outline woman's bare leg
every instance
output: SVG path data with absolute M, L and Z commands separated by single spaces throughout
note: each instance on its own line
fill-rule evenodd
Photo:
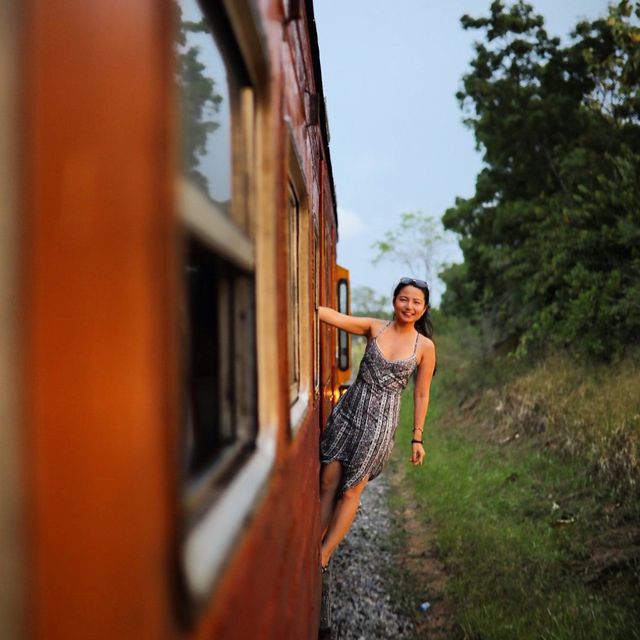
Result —
M 342 477 L 342 463 L 336 460 L 321 466 L 320 492 L 321 510 L 321 539 L 323 539 L 331 521 L 336 504 L 336 497 Z
M 326 566 L 331 556 L 350 528 L 360 503 L 360 497 L 368 481 L 368 478 L 357 485 L 346 490 L 342 495 L 335 508 L 332 520 L 322 542 L 321 553 L 321 560 L 322 566 Z

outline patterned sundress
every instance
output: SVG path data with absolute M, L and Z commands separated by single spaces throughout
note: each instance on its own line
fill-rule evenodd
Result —
M 378 476 L 389 459 L 394 443 L 394 437 L 399 417 L 401 394 L 417 364 L 416 355 L 419 333 L 416 337 L 413 354 L 408 358 L 391 361 L 385 358 L 377 343 L 377 339 L 392 323 L 388 323 L 377 335 L 368 341 L 356 380 L 341 398 L 330 416 L 322 436 L 320 445 L 321 463 L 327 463 L 338 460 L 344 465 L 340 493 L 358 484 L 367 477 L 371 480 Z

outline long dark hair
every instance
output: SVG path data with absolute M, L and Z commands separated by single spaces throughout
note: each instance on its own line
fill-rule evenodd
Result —
M 405 286 L 413 286 L 421 290 L 425 297 L 426 308 L 424 314 L 416 321 L 414 326 L 419 333 L 432 340 L 434 331 L 432 321 L 429 310 L 429 304 L 430 294 L 428 284 L 424 281 L 411 278 L 402 278 L 396 286 L 393 293 L 393 302 Z M 437 359 L 436 359 L 432 376 L 435 376 L 438 370 Z

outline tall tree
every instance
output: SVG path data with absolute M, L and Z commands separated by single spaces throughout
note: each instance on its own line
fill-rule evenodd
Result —
M 391 301 L 389 296 L 385 296 L 378 293 L 372 288 L 367 286 L 354 287 L 351 293 L 351 312 L 357 316 L 368 317 L 391 318 Z
M 640 317 L 620 314 L 635 303 L 640 272 L 637 237 L 640 221 L 637 185 L 640 147 L 640 129 L 636 110 L 638 97 L 638 27 L 633 24 L 631 3 L 624 1 L 611 8 L 608 18 L 577 24 L 571 45 L 564 47 L 544 29 L 544 19 L 522 0 L 507 8 L 500 0 L 493 1 L 488 18 L 462 17 L 463 28 L 483 31 L 486 41 L 475 43 L 476 54 L 458 97 L 484 156 L 485 166 L 477 178 L 475 195 L 459 200 L 442 218 L 446 227 L 459 233 L 465 264 L 446 270 L 442 277 L 447 285 L 442 308 L 491 319 L 500 339 L 512 338 L 522 351 L 550 341 L 563 346 L 572 346 L 589 354 L 606 357 L 640 336 Z M 637 2 L 634 15 L 640 15 Z
M 427 215 L 420 211 L 402 213 L 398 227 L 385 232 L 383 239 L 375 242 L 372 247 L 376 252 L 372 262 L 376 264 L 382 261 L 390 261 L 406 265 L 409 275 L 432 282 L 443 265 L 440 250 L 444 237 L 441 223 L 434 218 Z

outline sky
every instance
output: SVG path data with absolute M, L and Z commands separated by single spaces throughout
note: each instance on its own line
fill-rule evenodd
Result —
M 467 197 L 473 195 L 476 176 L 483 165 L 471 131 L 462 124 L 463 115 L 455 97 L 473 56 L 472 44 L 482 32 L 464 32 L 458 19 L 466 13 L 476 17 L 488 14 L 491 0 L 315 0 L 314 7 L 330 133 L 330 151 L 337 197 L 339 230 L 338 259 L 351 273 L 351 287 L 367 286 L 384 295 L 390 295 L 398 278 L 407 275 L 423 278 L 425 274 L 409 274 L 406 267 L 388 260 L 373 266 L 373 242 L 383 239 L 385 231 L 397 228 L 402 212 L 421 211 L 439 220 L 446 209 L 454 204 L 456 196 Z M 606 14 L 608 0 L 528 0 L 545 17 L 547 31 L 567 43 L 569 33 L 581 17 L 591 19 Z M 455 238 L 451 233 L 442 248 L 445 261 L 452 263 L 463 260 Z M 437 306 L 444 288 L 441 282 L 432 282 L 432 304 Z

